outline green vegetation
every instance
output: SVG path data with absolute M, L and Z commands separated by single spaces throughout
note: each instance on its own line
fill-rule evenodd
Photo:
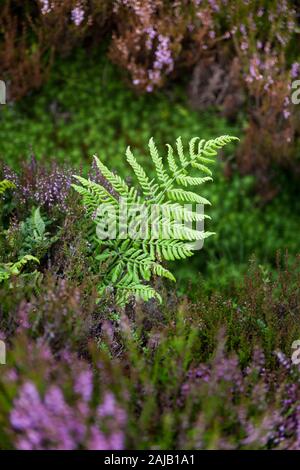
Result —
M 1 108 L 0 155 L 5 162 L 18 169 L 21 161 L 32 153 L 47 165 L 52 158 L 63 164 L 72 164 L 74 174 L 83 166 L 85 174 L 89 168 L 92 154 L 97 154 L 104 163 L 124 177 L 128 177 L 123 155 L 128 144 L 135 149 L 135 155 L 148 173 L 153 176 L 151 161 L 145 150 L 145 143 L 153 136 L 160 152 L 164 152 L 165 143 L 176 139 L 179 134 L 185 143 L 195 134 L 207 140 L 217 135 L 228 134 L 243 137 L 241 120 L 235 124 L 229 123 L 214 110 L 198 113 L 190 109 L 179 86 L 172 89 L 149 95 L 137 95 L 123 83 L 116 69 L 104 57 L 100 63 L 98 54 L 88 56 L 78 51 L 75 57 L 57 64 L 50 81 L 45 84 L 41 92 L 24 98 L 20 103 Z M 260 263 L 271 269 L 275 266 L 276 251 L 288 249 L 291 254 L 299 252 L 300 241 L 295 234 L 299 232 L 300 203 L 297 197 L 297 183 L 288 176 L 281 176 L 280 185 L 286 188 L 270 203 L 265 205 L 255 193 L 255 180 L 249 176 L 242 177 L 235 173 L 229 180 L 223 174 L 224 162 L 233 159 L 232 146 L 218 162 L 214 171 L 214 184 L 204 188 L 203 194 L 213 205 L 206 210 L 213 222 L 206 222 L 208 230 L 217 233 L 204 244 L 204 248 L 194 258 L 174 268 L 182 293 L 191 282 L 195 292 L 202 276 L 205 278 L 205 290 L 211 293 L 214 289 L 229 290 L 235 285 L 241 283 L 250 258 L 255 255 Z
M 0 340 L 5 340 L 10 351 L 9 362 L 0 371 L 0 448 L 8 449 L 299 449 L 299 370 L 290 360 L 292 342 L 300 337 L 300 259 L 300 206 L 297 177 L 282 171 L 279 180 L 282 190 L 268 204 L 258 195 L 255 177 L 239 175 L 236 167 L 235 145 L 223 146 L 233 140 L 229 135 L 244 136 L 243 114 L 233 123 L 227 122 L 216 107 L 201 114 L 189 108 L 182 83 L 151 95 L 138 95 L 129 90 L 108 60 L 78 53 L 67 61 L 55 65 L 51 78 L 39 92 L 1 109 L 0 155 L 4 164 L 0 180 Z M 94 219 L 99 222 L 97 208 L 105 201 L 119 209 L 119 195 L 131 203 L 153 201 L 165 204 L 181 214 L 183 202 L 205 203 L 205 234 L 216 233 L 205 241 L 204 248 L 193 253 L 189 244 L 204 234 L 177 226 L 177 236 L 162 247 L 160 241 L 96 240 Z M 214 162 L 213 175 L 207 165 Z M 164 145 L 176 141 L 176 148 Z M 92 154 L 98 155 L 90 167 Z M 145 150 L 151 136 L 149 153 Z M 277 251 L 290 253 L 283 257 Z
M 104 280 L 98 290 L 101 296 L 107 287 L 116 294 L 117 304 L 125 306 L 132 296 L 146 301 L 155 297 L 162 303 L 162 297 L 144 281 L 150 281 L 153 274 L 175 281 L 173 274 L 160 263 L 164 260 L 169 261 L 185 259 L 193 255 L 198 243 L 213 234 L 197 227 L 188 226 L 187 223 L 203 222 L 207 216 L 193 209 L 193 204 L 204 206 L 211 202 L 190 189 L 212 180 L 212 173 L 207 165 L 215 163 L 214 158 L 219 150 L 237 138 L 229 136 L 223 136 L 207 141 L 196 137 L 190 140 L 188 154 L 180 136 L 176 141 L 176 156 L 172 146 L 168 143 L 168 169 L 164 159 L 160 156 L 152 137 L 149 142 L 150 155 L 155 168 L 156 178 L 150 179 L 143 168 L 137 161 L 129 146 L 126 151 L 127 160 L 134 172 L 142 192 L 142 196 L 134 186 L 129 187 L 119 175 L 113 173 L 95 156 L 95 161 L 100 173 L 110 185 L 111 189 L 79 176 L 75 177 L 81 185 L 71 185 L 83 198 L 83 202 L 89 215 L 95 222 L 94 232 L 90 238 L 98 262 L 105 262 Z M 199 176 L 191 176 L 196 169 Z M 184 204 L 192 206 L 188 208 Z
M 48 160 L 54 157 L 59 161 L 77 166 L 90 164 L 91 156 L 96 153 L 106 163 L 124 175 L 124 150 L 129 145 L 134 148 L 140 161 L 146 164 L 149 159 L 145 150 L 145 144 L 153 136 L 163 149 L 166 142 L 173 141 L 179 136 L 186 142 L 195 134 L 207 140 L 218 135 L 230 134 L 240 136 L 241 132 L 237 126 L 227 124 L 225 120 L 211 112 L 199 113 L 190 110 L 180 88 L 167 92 L 159 92 L 153 95 L 137 95 L 122 82 L 117 70 L 104 57 L 99 62 L 99 53 L 87 57 L 84 52 L 79 52 L 76 56 L 57 65 L 50 80 L 43 87 L 41 92 L 26 97 L 20 103 L 1 108 L 0 146 L 0 157 L 8 164 L 18 167 L 18 156 L 22 159 L 33 152 L 38 159 Z

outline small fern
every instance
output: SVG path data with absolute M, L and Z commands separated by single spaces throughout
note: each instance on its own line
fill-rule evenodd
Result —
M 0 263 L 0 282 L 1 282 L 10 278 L 10 277 L 19 275 L 26 264 L 31 261 L 38 263 L 39 263 L 39 260 L 35 257 L 31 255 L 25 255 L 18 261 L 14 263 Z
M 95 156 L 95 161 L 99 170 L 111 186 L 112 191 L 92 181 L 79 176 L 74 176 L 81 185 L 73 184 L 73 188 L 81 195 L 88 214 L 98 227 L 103 223 L 103 216 L 99 214 L 99 209 L 108 207 L 106 218 L 109 222 L 117 212 L 121 221 L 124 202 L 128 208 L 137 206 L 147 209 L 155 206 L 160 208 L 155 220 L 156 234 L 149 230 L 150 222 L 147 218 L 146 235 L 139 240 L 124 234 L 124 227 L 119 221 L 119 232 L 117 236 L 105 239 L 96 235 L 94 229 L 87 235 L 95 251 L 95 258 L 98 263 L 105 263 L 105 272 L 103 282 L 98 288 L 101 296 L 107 287 L 115 292 L 117 303 L 122 306 L 133 296 L 146 301 L 154 297 L 161 301 L 160 295 L 147 283 L 154 276 L 160 276 L 175 281 L 173 274 L 161 264 L 164 261 L 184 259 L 194 254 L 195 242 L 203 240 L 213 234 L 182 223 L 182 219 L 191 223 L 200 222 L 209 217 L 185 207 L 185 203 L 207 205 L 209 201 L 190 189 L 212 180 L 212 173 L 208 166 L 213 163 L 218 150 L 237 138 L 226 135 L 207 141 L 194 138 L 190 140 L 188 151 L 185 150 L 180 137 L 176 140 L 176 151 L 171 145 L 167 144 L 167 162 L 163 161 L 152 138 L 149 142 L 150 155 L 155 168 L 156 177 L 152 180 L 137 161 L 129 147 L 126 151 L 126 157 L 135 174 L 141 189 L 141 194 L 133 187 L 129 187 L 123 179 L 113 173 Z M 145 221 L 141 214 L 128 216 L 127 225 L 131 226 L 133 232 L 138 232 Z M 199 173 L 196 175 L 192 174 L 193 170 Z M 165 236 L 166 232 L 172 236 Z M 151 223 L 153 228 L 153 217 Z
M 40 260 L 46 254 L 49 249 L 59 238 L 59 233 L 53 236 L 46 230 L 46 226 L 52 223 L 42 216 L 40 212 L 40 207 L 36 208 L 33 208 L 30 216 L 24 221 L 20 225 L 20 234 L 21 240 L 20 255 L 31 254 L 37 256 Z
M 0 181 L 0 195 L 4 194 L 5 191 L 9 189 L 13 189 L 15 188 L 15 184 L 8 180 L 4 179 L 5 180 Z

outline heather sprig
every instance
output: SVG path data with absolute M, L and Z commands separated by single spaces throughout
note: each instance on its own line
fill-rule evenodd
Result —
M 11 411 L 7 416 L 7 437 L 11 442 L 10 447 L 21 450 L 73 450 L 77 449 L 98 450 L 122 450 L 125 445 L 124 435 L 127 419 L 124 409 L 119 405 L 113 392 L 102 388 L 101 396 L 95 393 L 95 382 L 100 371 L 94 372 L 88 364 L 67 351 L 61 351 L 59 363 L 42 341 L 36 346 L 23 338 L 23 346 L 18 346 L 26 349 L 26 355 L 21 358 L 23 365 L 23 373 L 19 374 L 17 365 L 6 372 L 2 378 L 2 384 L 10 395 L 9 390 L 15 390 Z M 47 383 L 44 382 L 43 367 L 47 372 Z M 35 367 L 35 374 L 32 374 L 31 367 Z
M 6 179 L 15 185 L 14 196 L 21 205 L 26 205 L 34 204 L 43 207 L 49 211 L 55 207 L 60 210 L 66 212 L 68 209 L 67 200 L 71 184 L 71 169 L 67 169 L 60 166 L 53 162 L 49 165 L 44 165 L 36 160 L 33 155 L 29 163 L 24 163 L 19 174 L 5 165 L 3 169 L 3 173 Z

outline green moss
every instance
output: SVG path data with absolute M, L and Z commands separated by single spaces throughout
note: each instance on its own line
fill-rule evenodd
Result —
M 58 63 L 53 71 L 52 77 L 39 93 L 26 97 L 21 103 L 9 105 L 1 109 L 0 145 L 0 158 L 17 167 L 17 159 L 27 157 L 31 147 L 37 158 L 47 158 L 54 157 L 63 162 L 73 163 L 77 168 L 80 164 L 89 165 L 93 154 L 98 153 L 103 160 L 126 176 L 126 170 L 124 153 L 128 144 L 134 147 L 139 157 L 144 157 L 147 163 L 147 142 L 152 135 L 160 143 L 173 141 L 180 135 L 188 141 L 194 135 L 212 138 L 216 135 L 237 134 L 237 129 L 229 125 L 213 112 L 199 113 L 191 111 L 186 103 L 181 88 L 176 88 L 171 92 L 160 92 L 153 95 L 136 95 L 118 76 L 117 69 L 112 66 L 103 55 L 87 57 L 83 52 L 79 52 L 67 62 Z

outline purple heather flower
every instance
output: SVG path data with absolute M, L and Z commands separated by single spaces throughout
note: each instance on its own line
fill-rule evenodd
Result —
M 18 327 L 17 331 L 19 332 L 30 327 L 28 316 L 31 309 L 31 304 L 25 301 L 22 301 L 20 305 L 17 314 L 18 323 Z
M 213 10 L 215 11 L 219 11 L 220 9 L 220 8 L 217 1 L 215 0 L 209 0 L 209 3 Z
M 50 2 L 49 0 L 40 0 L 41 6 L 41 11 L 43 15 L 47 14 L 52 11 L 53 6 Z
M 49 208 L 57 206 L 64 211 L 67 211 L 67 206 L 66 202 L 71 186 L 72 170 L 59 168 L 57 164 L 53 163 L 49 169 L 44 167 L 36 162 L 34 158 L 29 164 L 24 165 L 23 172 L 20 176 L 6 166 L 4 166 L 3 173 L 5 178 L 14 183 L 16 187 L 14 194 L 18 197 L 21 203 L 24 204 L 29 200 L 33 200 L 37 205 Z
M 173 70 L 174 65 L 171 52 L 169 47 L 170 43 L 170 39 L 167 37 L 159 34 L 158 39 L 159 41 L 157 49 L 155 53 L 155 56 L 154 69 L 159 70 L 160 70 L 164 67 L 168 68 L 167 69 L 167 73 Z
M 114 396 L 111 392 L 106 392 L 103 399 L 102 403 L 98 407 L 97 412 L 97 416 L 100 418 L 112 417 L 117 420 L 121 427 L 125 425 L 126 421 L 126 415 L 124 411 L 117 403 Z
M 97 426 L 93 425 L 90 430 L 90 437 L 88 441 L 88 449 L 91 450 L 116 450 L 118 449 L 113 449 L 109 447 L 109 444 L 107 439 L 105 435 L 99 430 Z
M 13 369 L 9 369 L 5 375 L 5 379 L 9 381 L 10 382 L 16 382 L 18 378 L 18 376 L 17 372 L 15 368 L 11 368 Z
M 155 30 L 152 26 L 149 27 L 145 29 L 145 34 L 147 35 L 146 46 L 147 49 L 150 50 L 152 49 L 153 41 L 157 34 Z
M 264 13 L 264 8 L 261 7 L 261 9 L 260 7 L 257 13 L 257 16 L 260 17 L 262 17 Z
M 76 416 L 75 411 L 66 404 L 62 392 L 58 386 L 50 386 L 45 396 L 44 401 L 41 400 L 39 393 L 33 383 L 27 382 L 22 386 L 18 397 L 15 401 L 15 406 L 11 414 L 11 423 L 14 428 L 22 434 L 17 444 L 18 449 L 33 449 L 53 448 L 60 450 L 70 450 L 75 449 L 84 436 L 85 430 L 85 425 Z
M 240 31 L 243 36 L 246 36 L 246 28 L 244 24 L 243 24 L 241 25 L 240 26 Z
M 76 379 L 75 384 L 75 392 L 79 394 L 83 399 L 85 402 L 89 402 L 92 396 L 93 386 L 93 375 L 91 371 L 89 370 L 85 370 L 80 372 Z
M 243 51 L 247 50 L 249 46 L 248 43 L 249 42 L 243 41 L 241 44 L 241 48 Z
M 21 386 L 10 415 L 11 426 L 17 433 L 16 448 L 26 450 L 41 450 L 45 449 L 70 450 L 81 448 L 100 450 L 120 450 L 124 448 L 124 429 L 126 422 L 126 415 L 124 411 L 117 403 L 114 396 L 110 391 L 105 393 L 102 403 L 98 406 L 94 423 L 90 424 L 91 419 L 94 415 L 94 411 L 87 402 L 90 400 L 92 391 L 92 371 L 86 370 L 80 372 L 75 381 L 74 391 L 82 397 L 84 401 L 77 400 L 71 407 L 66 401 L 61 387 L 55 384 L 50 385 L 46 390 L 43 399 L 33 382 L 27 381 Z M 104 424 L 105 432 L 101 430 Z
M 300 73 L 300 63 L 296 62 L 292 64 L 291 71 L 291 76 L 293 79 L 298 77 Z
M 77 5 L 72 11 L 71 14 L 71 18 L 73 22 L 76 26 L 81 26 L 79 25 L 83 22 L 85 14 L 84 10 L 81 5 Z

